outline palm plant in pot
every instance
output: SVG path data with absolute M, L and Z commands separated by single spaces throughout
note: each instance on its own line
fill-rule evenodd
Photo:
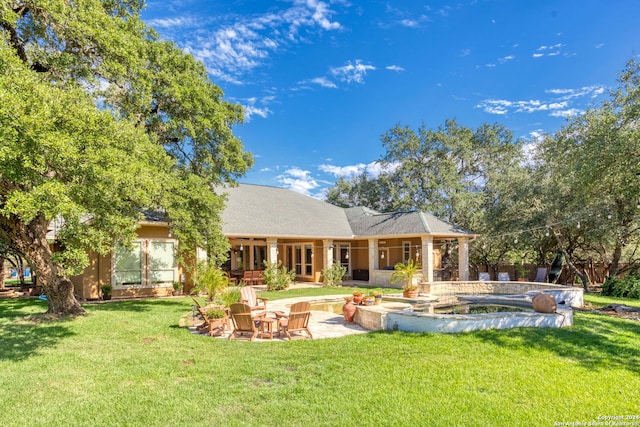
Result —
M 414 278 L 421 267 L 420 265 L 416 263 L 410 258 L 406 263 L 397 263 L 394 267 L 394 272 L 391 276 L 391 283 L 395 284 L 402 283 L 403 295 L 406 298 L 416 298 L 418 291 L 418 285 L 414 283 Z

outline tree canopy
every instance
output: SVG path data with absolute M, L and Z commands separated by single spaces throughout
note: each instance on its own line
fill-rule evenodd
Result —
M 138 18 L 143 2 L 134 0 L 82 0 L 74 2 L 55 0 L 1 2 L 0 12 L 0 239 L 27 259 L 36 272 L 48 296 L 50 313 L 81 312 L 66 278 L 87 266 L 87 249 L 106 254 L 117 241 L 131 241 L 135 235 L 135 225 L 147 209 L 164 213 L 182 248 L 206 247 L 214 254 L 224 254 L 226 247 L 219 225 L 223 199 L 214 193 L 213 186 L 222 182 L 232 182 L 250 168 L 253 161 L 231 129 L 243 120 L 242 107 L 223 100 L 222 90 L 210 81 L 203 65 L 171 43 L 162 40 Z M 54 218 L 60 223 L 59 242 L 61 251 L 53 253 L 46 238 L 47 227 Z
M 342 178 L 327 192 L 327 201 L 345 207 L 364 204 L 385 211 L 419 209 L 483 235 L 471 245 L 470 257 L 473 263 L 490 266 L 505 262 L 530 262 L 548 264 L 557 252 L 562 252 L 572 272 L 587 288 L 596 263 L 606 266 L 606 274 L 614 276 L 620 271 L 620 264 L 637 265 L 640 254 L 640 64 L 632 59 L 619 75 L 619 84 L 607 100 L 578 116 L 570 118 L 558 132 L 539 141 L 514 140 L 510 131 L 498 124 L 484 124 L 474 130 L 450 120 L 434 129 L 428 129 L 424 124 L 416 131 L 399 125 L 386 132 L 380 139 L 386 152 L 379 161 L 386 171 L 377 178 L 363 174 L 349 180 Z

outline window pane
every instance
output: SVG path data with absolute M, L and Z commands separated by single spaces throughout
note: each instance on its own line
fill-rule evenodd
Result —
M 131 250 L 119 245 L 116 247 L 115 254 L 116 258 L 115 267 L 115 285 L 140 285 L 142 277 L 141 270 L 142 269 L 141 242 L 134 242 L 133 246 Z
M 174 242 L 155 242 L 151 241 L 149 245 L 149 279 L 152 284 L 159 283 L 173 282 L 175 279 L 175 270 L 176 262 L 174 254 Z

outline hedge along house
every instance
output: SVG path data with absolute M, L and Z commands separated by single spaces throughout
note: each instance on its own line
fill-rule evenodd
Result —
M 264 263 L 280 263 L 296 272 L 296 281 L 320 282 L 322 269 L 338 262 L 347 269 L 346 278 L 364 281 L 376 286 L 388 286 L 396 263 L 412 259 L 422 265 L 422 280 L 431 281 L 443 279 L 442 247 L 445 241 L 457 241 L 459 246 L 458 275 L 461 280 L 469 280 L 468 242 L 477 235 L 422 212 L 379 213 L 365 207 L 341 208 L 284 188 L 245 184 L 232 187 L 218 187 L 215 192 L 227 195 L 226 207 L 222 214 L 222 232 L 229 240 L 231 247 L 227 269 L 235 272 L 265 269 Z M 173 282 L 190 283 L 189 271 L 177 263 L 177 247 L 179 242 L 172 236 L 169 222 L 163 217 L 147 214 L 146 219 L 138 224 L 137 236 L 131 249 L 119 247 L 108 255 L 90 254 L 90 264 L 82 274 L 72 278 L 77 296 L 86 299 L 97 299 L 100 295 L 100 286 L 112 284 L 114 298 L 171 295 Z M 55 230 L 51 231 L 50 238 L 55 240 Z
M 443 243 L 456 240 L 459 250 L 457 274 L 460 280 L 469 280 L 468 243 L 476 235 L 459 227 L 449 224 L 423 212 L 380 213 L 364 207 L 341 208 L 287 189 L 257 185 L 241 184 L 235 187 L 221 187 L 218 191 L 227 195 L 227 204 L 222 216 L 224 234 L 231 243 L 229 270 L 258 270 L 264 268 L 264 262 L 273 263 L 280 261 L 286 268 L 295 270 L 297 281 L 320 282 L 322 269 L 338 262 L 347 269 L 346 279 L 362 280 L 377 286 L 389 286 L 394 264 L 412 259 L 422 265 L 422 281 L 442 280 L 444 271 L 442 260 Z

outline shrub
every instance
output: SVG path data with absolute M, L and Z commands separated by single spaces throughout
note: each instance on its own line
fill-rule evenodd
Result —
M 345 274 L 346 274 L 347 268 L 343 266 L 339 263 L 334 262 L 331 266 L 323 269 L 321 273 L 324 286 L 336 286 L 342 283 L 342 280 Z
M 606 296 L 621 297 L 623 298 L 640 299 L 640 275 L 637 270 L 633 270 L 626 278 L 608 278 L 603 285 L 602 294 Z
M 205 292 L 208 296 L 209 301 L 213 301 L 216 297 L 217 294 L 225 290 L 229 283 L 227 273 L 215 267 L 213 264 L 202 261 L 197 263 L 197 271 L 195 288 L 196 288 L 198 292 Z
M 264 262 L 265 268 L 263 272 L 263 277 L 268 290 L 270 291 L 283 290 L 288 288 L 290 284 L 294 282 L 295 278 L 295 270 L 287 270 L 287 268 L 283 266 L 281 261 L 271 264 L 266 261 Z

